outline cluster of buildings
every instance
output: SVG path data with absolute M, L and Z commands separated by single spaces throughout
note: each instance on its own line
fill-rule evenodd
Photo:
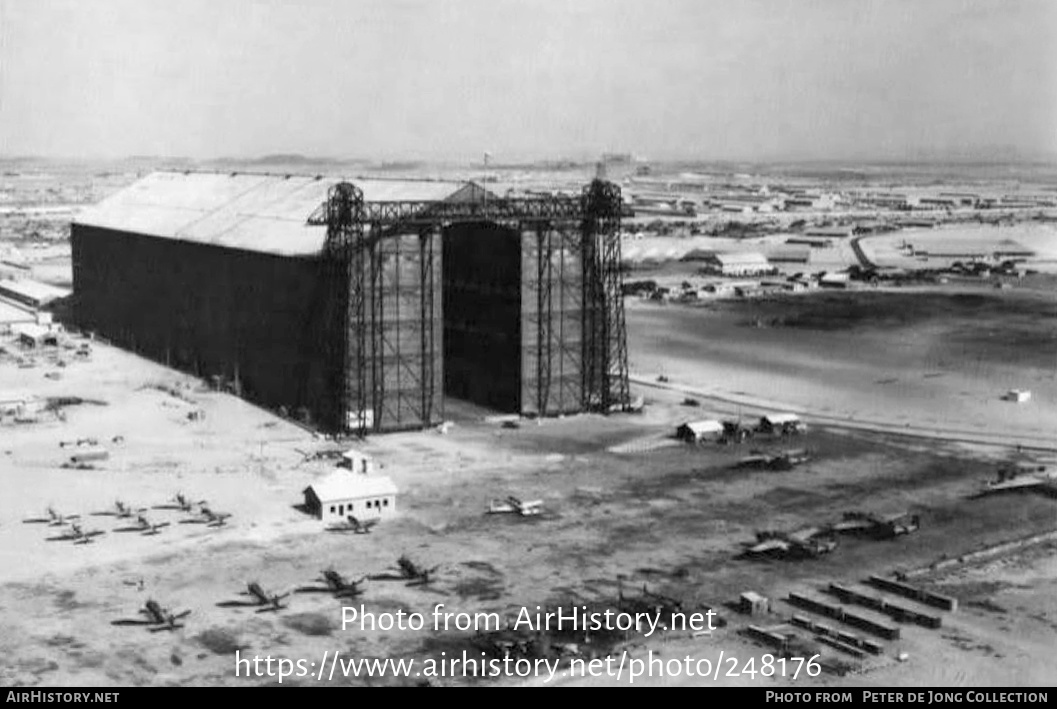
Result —
M 2 279 L 0 283 L 0 333 L 14 336 L 22 347 L 29 348 L 37 348 L 50 345 L 57 345 L 63 326 L 53 321 L 52 313 L 45 309 L 57 301 L 69 297 L 70 291 L 58 287 L 28 279 Z
M 741 214 L 807 211 L 828 211 L 836 209 L 873 209 L 897 211 L 927 211 L 969 209 L 1012 209 L 1057 207 L 1057 194 L 1023 194 L 985 195 L 972 192 L 901 192 L 865 189 L 836 191 L 820 187 L 804 187 L 737 184 L 721 184 L 683 179 L 668 180 L 646 177 L 628 179 L 626 199 L 637 213 L 654 214 L 695 215 L 700 211 Z

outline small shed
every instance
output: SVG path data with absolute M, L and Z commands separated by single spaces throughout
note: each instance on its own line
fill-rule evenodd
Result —
M 365 454 L 354 449 L 351 449 L 342 453 L 340 466 L 345 468 L 354 472 L 364 474 L 372 474 L 375 470 L 375 465 L 373 459 Z
M 753 616 L 763 615 L 769 612 L 769 599 L 755 592 L 750 591 L 742 593 L 740 597 L 739 610 L 743 613 Z
M 47 345 L 58 346 L 58 335 L 50 330 L 48 327 L 32 323 L 20 323 L 12 326 L 12 332 L 17 335 L 20 343 L 25 346 L 30 347 L 38 347 Z
M 685 423 L 679 426 L 676 431 L 676 437 L 689 443 L 696 443 L 706 441 L 715 441 L 722 437 L 724 428 L 721 422 L 714 420 L 699 420 Z
M 1004 397 L 1007 401 L 1011 401 L 1017 403 L 1021 403 L 1029 401 L 1031 398 L 1031 393 L 1029 390 L 1011 389 Z
M 398 489 L 390 478 L 382 476 L 363 475 L 344 468 L 337 468 L 323 478 L 304 489 L 305 507 L 312 514 L 327 522 L 341 522 L 351 515 L 362 521 L 388 517 L 395 513 Z
M 848 288 L 850 284 L 850 277 L 848 273 L 838 272 L 828 272 L 823 274 L 819 280 L 820 286 L 826 288 Z
M 800 432 L 806 428 L 803 423 L 797 415 L 792 413 L 777 413 L 764 415 L 761 419 L 759 429 L 765 433 L 785 433 Z

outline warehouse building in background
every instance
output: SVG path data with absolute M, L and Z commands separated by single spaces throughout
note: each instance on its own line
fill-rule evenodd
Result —
M 120 345 L 199 376 L 228 380 L 246 398 L 329 430 L 360 433 L 423 428 L 443 421 L 445 394 L 507 413 L 542 415 L 620 409 L 628 402 L 626 351 L 619 265 L 620 189 L 595 180 L 579 198 L 500 199 L 473 183 L 426 180 L 357 179 L 352 184 L 310 176 L 235 173 L 155 172 L 79 215 L 72 226 L 75 323 Z

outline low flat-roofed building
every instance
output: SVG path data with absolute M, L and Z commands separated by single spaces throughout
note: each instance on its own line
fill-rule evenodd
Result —
M 807 245 L 796 244 L 789 246 L 787 241 L 785 245 L 769 249 L 767 256 L 769 262 L 776 263 L 807 263 L 810 258 L 811 247 Z
M 70 296 L 70 291 L 48 284 L 26 279 L 5 279 L 0 281 L 0 296 L 36 308 L 44 307 L 56 300 Z
M 39 325 L 35 323 L 16 323 L 11 326 L 11 332 L 18 337 L 20 343 L 28 347 L 37 347 L 51 345 L 58 345 L 58 334 L 45 326 Z
M 814 248 L 828 248 L 833 246 L 834 242 L 833 238 L 821 236 L 799 235 L 786 238 L 785 244 L 796 246 L 808 246 Z
M 773 272 L 774 268 L 760 252 L 736 252 L 732 253 L 718 253 L 705 261 L 715 272 L 730 276 L 759 275 Z
M 854 228 L 851 226 L 829 226 L 825 227 L 812 227 L 804 230 L 804 235 L 808 236 L 834 238 L 850 238 L 854 233 Z

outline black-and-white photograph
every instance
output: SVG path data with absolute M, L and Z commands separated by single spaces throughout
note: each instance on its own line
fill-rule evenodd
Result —
M 1057 1 L 1031 0 L 0 0 L 0 688 L 5 702 L 102 703 L 141 701 L 151 687 L 710 687 L 713 699 L 860 704 L 1048 703 L 1057 659 Z

